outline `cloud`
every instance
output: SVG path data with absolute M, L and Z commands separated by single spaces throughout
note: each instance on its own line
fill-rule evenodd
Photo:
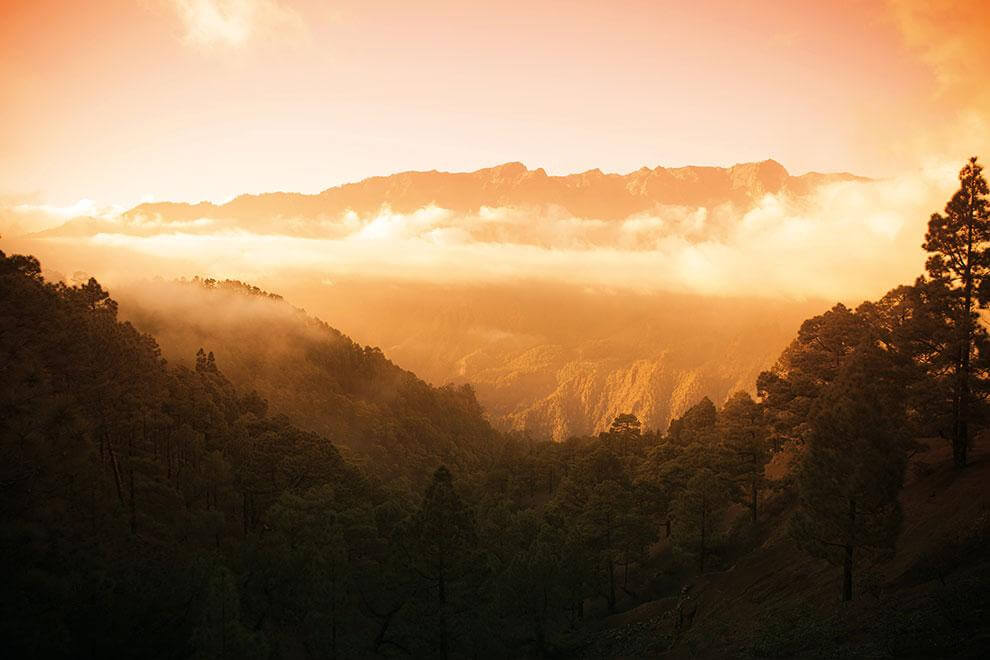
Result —
M 72 204 L 64 206 L 45 204 L 20 203 L 12 207 L 15 212 L 27 214 L 36 213 L 41 213 L 65 220 L 70 218 L 84 216 L 109 218 L 115 216 L 124 210 L 121 206 L 102 206 L 87 198 L 83 198 Z
M 83 217 L 97 218 L 109 221 L 113 220 L 123 211 L 122 207 L 111 205 L 101 205 L 89 199 L 81 199 L 72 204 L 63 206 L 40 203 L 36 196 L 10 196 L 0 198 L 0 235 L 16 236 L 50 229 L 61 225 L 72 218 Z
M 389 207 L 384 207 L 380 213 L 356 232 L 356 238 L 372 240 L 386 240 L 421 235 L 425 232 L 434 232 L 439 224 L 453 220 L 453 215 L 449 210 L 443 209 L 435 205 L 429 205 L 409 214 L 393 213 Z M 345 221 L 353 216 L 345 214 Z
M 185 39 L 188 43 L 200 46 L 220 46 L 237 47 L 257 38 L 289 37 L 304 34 L 305 25 L 299 13 L 277 0 L 171 0 L 171 4 L 181 20 L 185 30 Z
M 898 122 L 893 128 L 900 134 L 888 136 L 887 141 L 902 140 L 912 145 L 923 161 L 930 162 L 948 158 L 954 160 L 971 155 L 990 157 L 990 88 L 987 84 L 987 64 L 990 60 L 990 24 L 985 0 L 957 0 L 953 2 L 931 2 L 927 0 L 888 0 L 892 18 L 906 44 L 930 70 L 934 81 L 930 112 L 920 112 L 915 108 L 905 115 L 916 125 L 901 126 Z
M 25 250 L 55 255 L 51 267 L 67 272 L 81 268 L 91 271 L 154 275 L 147 264 L 183 263 L 161 274 L 233 277 L 252 282 L 299 276 L 315 283 L 345 279 L 386 279 L 443 283 L 466 283 L 543 281 L 623 290 L 662 291 L 708 295 L 838 299 L 853 303 L 876 297 L 898 284 L 911 282 L 921 272 L 925 258 L 920 246 L 929 214 L 942 207 L 956 185 L 956 167 L 921 170 L 898 178 L 876 181 L 845 181 L 826 184 L 805 196 L 767 195 L 745 210 L 726 205 L 713 208 L 672 206 L 610 222 L 569 216 L 557 207 L 487 207 L 474 214 L 460 214 L 431 204 L 409 214 L 386 208 L 366 218 L 349 211 L 336 219 L 277 221 L 258 227 L 241 227 L 224 218 L 202 218 L 180 221 L 144 217 L 90 226 L 87 232 L 38 239 Z
M 897 24 L 907 43 L 918 51 L 922 58 L 932 69 L 941 87 L 940 93 L 951 95 L 978 93 L 989 94 L 981 83 L 986 77 L 986 64 L 990 57 L 990 43 L 987 39 L 990 30 L 987 26 L 986 3 L 982 0 L 957 0 L 951 3 L 933 3 L 926 0 L 889 0 Z

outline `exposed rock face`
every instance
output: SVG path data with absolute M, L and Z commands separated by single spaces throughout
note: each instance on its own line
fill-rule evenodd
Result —
M 770 366 L 796 334 L 801 321 L 828 308 L 828 303 L 716 298 L 659 293 L 639 294 L 535 284 L 469 286 L 369 283 L 337 285 L 325 300 L 306 300 L 306 308 L 330 316 L 360 341 L 379 345 L 390 358 L 433 383 L 471 383 L 494 424 L 500 428 L 526 430 L 536 437 L 564 438 L 606 430 L 617 413 L 633 412 L 648 428 L 666 429 L 670 421 L 706 395 L 719 405 L 735 390 L 754 391 L 757 373 Z M 289 291 L 290 299 L 304 294 Z

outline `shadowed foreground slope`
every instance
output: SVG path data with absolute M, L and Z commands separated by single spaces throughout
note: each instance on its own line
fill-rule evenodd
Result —
M 990 557 L 985 550 L 990 539 L 990 501 L 986 485 L 990 479 L 990 450 L 978 444 L 971 464 L 963 473 L 953 469 L 950 449 L 940 444 L 912 461 L 912 477 L 901 496 L 905 524 L 893 557 L 864 567 L 853 601 L 840 605 L 841 570 L 803 553 L 785 533 L 794 502 L 779 499 L 766 507 L 776 515 L 765 521 L 755 549 L 733 562 L 728 570 L 703 574 L 687 581 L 690 597 L 681 608 L 694 613 L 693 620 L 677 633 L 677 594 L 610 617 L 585 649 L 588 657 L 978 657 L 990 642 L 987 614 L 990 598 L 986 586 L 990 577 Z

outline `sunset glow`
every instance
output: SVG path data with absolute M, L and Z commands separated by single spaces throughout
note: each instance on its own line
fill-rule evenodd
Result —
M 979 63 L 988 59 L 986 22 L 975 15 L 981 2 L 931 5 L 920 2 L 702 2 L 535 3 L 385 2 L 250 0 L 103 0 L 84 3 L 5 1 L 0 33 L 4 51 L 0 72 L 4 116 L 0 130 L 0 191 L 8 198 L 65 206 L 87 197 L 101 204 L 132 205 L 149 196 L 161 200 L 223 200 L 242 193 L 281 190 L 313 192 L 345 182 L 409 169 L 463 171 L 514 160 L 560 175 L 594 168 L 625 173 L 644 166 L 721 165 L 775 158 L 791 171 L 849 171 L 866 176 L 886 176 L 912 170 L 931 159 L 957 160 L 986 145 L 987 95 Z
M 317 658 L 986 658 L 990 618 L 990 184 L 990 0 L 0 0 L 0 558 L 0 656 L 14 658 L 198 658 L 274 660 Z

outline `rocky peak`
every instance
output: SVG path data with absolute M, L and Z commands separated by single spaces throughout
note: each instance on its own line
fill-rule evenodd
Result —
M 775 193 L 781 190 L 790 177 L 788 171 L 777 161 L 770 159 L 754 163 L 737 164 L 729 169 L 732 189 L 746 189 L 753 197 L 768 193 Z

